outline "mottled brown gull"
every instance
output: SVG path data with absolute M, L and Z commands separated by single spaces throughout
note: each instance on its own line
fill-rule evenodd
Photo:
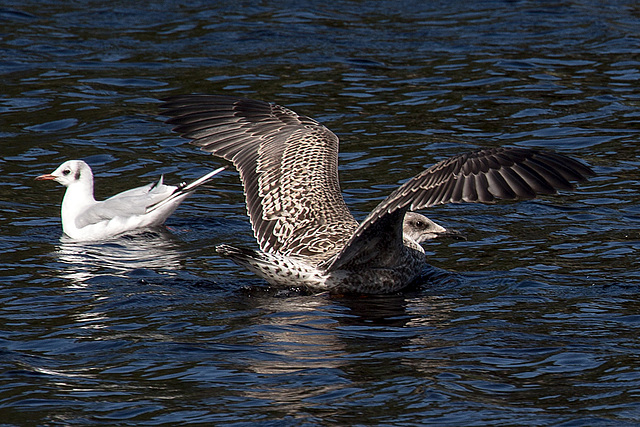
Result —
M 252 271 L 274 285 L 304 287 L 312 290 L 342 293 L 390 293 L 404 288 L 419 276 L 426 262 L 422 242 L 447 230 L 414 211 L 445 203 L 470 202 L 488 203 L 500 199 L 531 199 L 540 194 L 553 194 L 560 190 L 572 190 L 574 181 L 582 182 L 595 173 L 587 166 L 567 156 L 549 151 L 510 147 L 489 148 L 458 155 L 435 164 L 404 183 L 385 199 L 358 225 L 342 198 L 338 177 L 338 137 L 322 124 L 278 105 L 255 100 L 213 95 L 183 95 L 166 99 L 162 109 L 176 131 L 203 150 L 232 162 L 239 172 L 244 187 L 247 209 L 260 251 L 223 245 L 217 247 L 217 252 Z

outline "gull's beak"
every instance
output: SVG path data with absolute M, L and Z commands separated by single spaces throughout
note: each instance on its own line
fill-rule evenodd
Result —
M 452 229 L 447 229 L 443 232 L 438 234 L 438 237 L 449 237 L 454 239 L 455 240 L 467 240 L 466 236 L 465 236 L 460 232 L 456 230 Z
M 43 174 L 45 175 L 41 175 L 35 178 L 35 180 L 55 180 L 57 177 L 51 174 Z

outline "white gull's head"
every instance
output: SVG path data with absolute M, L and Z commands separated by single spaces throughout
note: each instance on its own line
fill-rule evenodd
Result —
M 88 164 L 81 160 L 71 160 L 65 162 L 61 165 L 53 172 L 50 174 L 42 175 L 36 178 L 39 180 L 53 180 L 66 187 L 79 183 L 89 184 L 93 182 L 93 174 Z

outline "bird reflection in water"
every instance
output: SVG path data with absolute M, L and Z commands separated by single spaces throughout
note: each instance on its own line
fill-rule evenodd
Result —
M 244 395 L 257 399 L 275 399 L 289 411 L 305 411 L 310 401 L 330 401 L 336 398 L 336 392 L 349 382 L 356 391 L 362 381 L 375 373 L 398 369 L 401 365 L 414 366 L 415 361 L 396 357 L 390 364 L 389 345 L 411 355 L 414 340 L 433 340 L 433 346 L 443 345 L 437 338 L 441 325 L 448 325 L 455 306 L 437 296 L 431 297 L 422 293 L 416 300 L 405 294 L 362 296 L 337 296 L 327 293 L 310 296 L 290 296 L 282 298 L 254 293 L 251 299 L 256 309 L 264 314 L 255 318 L 258 323 L 252 329 L 252 334 L 245 336 L 244 344 L 254 349 L 234 361 L 235 370 L 257 373 L 261 381 Z M 443 287 L 455 287 L 450 276 L 436 273 Z M 442 368 L 443 362 L 437 361 L 433 365 Z M 432 346 L 425 344 L 420 351 Z M 283 381 L 287 381 L 287 387 L 282 386 Z
M 71 285 L 83 287 L 85 282 L 98 275 L 108 274 L 118 277 L 130 277 L 132 272 L 139 270 L 151 270 L 156 273 L 167 274 L 175 274 L 175 271 L 181 268 L 182 256 L 178 243 L 170 232 L 164 229 L 156 229 L 130 235 L 125 235 L 99 242 L 79 242 L 63 237 L 54 254 L 59 262 L 64 265 L 60 270 L 62 277 L 71 281 Z

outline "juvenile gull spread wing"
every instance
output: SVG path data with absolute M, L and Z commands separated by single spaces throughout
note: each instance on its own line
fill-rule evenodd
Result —
M 511 147 L 498 147 L 460 154 L 442 161 L 430 167 L 406 182 L 393 192 L 368 215 L 339 254 L 321 266 L 327 269 L 338 269 L 350 264 L 352 268 L 356 268 L 362 263 L 363 253 L 367 254 L 375 241 L 401 240 L 403 235 L 389 225 L 396 222 L 398 215 L 403 216 L 407 210 L 414 211 L 440 204 L 467 202 L 491 203 L 500 200 L 523 200 L 532 199 L 541 194 L 555 194 L 559 190 L 572 190 L 576 188 L 572 181 L 582 182 L 594 174 L 590 168 L 578 161 L 554 152 Z
M 407 285 L 418 276 L 425 262 L 424 251 L 418 243 L 447 231 L 425 217 L 412 211 L 450 202 L 491 202 L 501 199 L 530 199 L 539 194 L 549 194 L 574 188 L 572 182 L 584 180 L 594 172 L 581 163 L 566 156 L 548 151 L 509 147 L 494 148 L 458 155 L 440 162 L 407 181 L 382 202 L 358 225 L 346 207 L 340 191 L 337 168 L 338 138 L 320 123 L 280 106 L 259 101 L 212 95 L 188 95 L 169 98 L 163 106 L 175 130 L 204 150 L 233 162 L 240 172 L 245 191 L 248 212 L 262 252 L 222 245 L 217 251 L 255 272 L 273 284 L 303 286 L 318 290 L 379 293 L 395 291 Z
M 337 136 L 315 120 L 299 115 L 288 109 L 261 101 L 209 95 L 186 95 L 170 98 L 164 105 L 163 115 L 174 116 L 168 122 L 176 125 L 175 130 L 204 150 L 233 162 L 240 173 L 244 188 L 248 213 L 258 242 L 262 251 L 324 259 L 339 250 L 358 226 L 343 200 L 339 184 L 337 167 L 339 142 Z

